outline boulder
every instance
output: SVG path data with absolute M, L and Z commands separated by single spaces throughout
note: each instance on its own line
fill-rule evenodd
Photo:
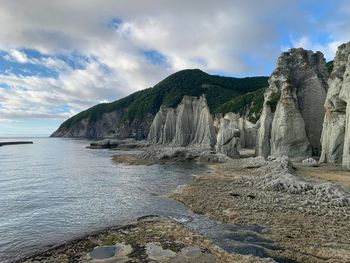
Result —
M 320 142 L 324 112 L 323 105 L 326 97 L 328 72 L 322 52 L 312 52 L 299 48 L 286 51 L 279 57 L 276 69 L 273 72 L 269 80 L 269 88 L 265 91 L 263 109 L 259 122 L 259 129 L 257 134 L 256 155 L 267 157 L 269 154 L 277 156 L 286 155 L 290 157 L 296 157 L 314 155 L 319 155 L 321 150 L 321 146 Z
M 315 159 L 311 158 L 307 158 L 303 160 L 302 163 L 303 166 L 312 167 L 317 167 L 318 165 L 317 161 Z

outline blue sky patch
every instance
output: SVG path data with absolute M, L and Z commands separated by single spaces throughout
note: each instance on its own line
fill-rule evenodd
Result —
M 45 66 L 38 64 L 34 64 L 30 62 L 26 63 L 20 63 L 10 59 L 6 58 L 6 57 L 10 55 L 8 53 L 4 51 L 0 51 L 0 74 L 4 74 L 7 75 L 11 74 L 25 76 L 31 76 L 48 77 L 57 78 L 59 74 L 58 72 Z
M 113 18 L 112 20 L 107 23 L 107 27 L 114 30 L 118 29 L 123 22 L 124 21 L 120 18 Z
M 156 50 L 152 50 L 153 49 L 149 50 L 143 50 L 142 52 L 144 56 L 151 64 L 158 65 L 162 65 L 166 66 L 168 65 L 167 60 L 167 58 L 162 54 Z

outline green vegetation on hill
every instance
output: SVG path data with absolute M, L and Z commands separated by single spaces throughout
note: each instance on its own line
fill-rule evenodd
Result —
M 333 61 L 330 61 L 326 63 L 326 64 L 329 74 L 332 72 L 334 64 Z
M 233 97 L 241 95 L 248 92 L 252 92 L 267 86 L 268 77 L 259 77 L 237 78 L 210 75 L 198 69 L 180 71 L 171 75 L 153 87 L 137 92 L 117 101 L 110 103 L 103 103 L 92 107 L 74 116 L 63 123 L 59 128 L 69 128 L 84 119 L 88 119 L 92 121 L 98 120 L 104 113 L 115 111 L 122 111 L 124 121 L 131 121 L 137 118 L 142 119 L 147 113 L 155 114 L 159 109 L 162 104 L 171 107 L 177 106 L 181 101 L 184 95 L 197 96 L 205 93 L 209 107 L 212 112 L 220 112 L 220 107 L 226 102 L 230 101 Z
M 241 95 L 237 96 L 218 107 L 215 112 L 224 114 L 228 112 L 232 112 L 239 113 L 243 115 L 247 114 L 248 120 L 254 123 L 259 119 L 261 114 L 264 101 L 264 94 L 265 88 L 261 88 L 261 89 Z

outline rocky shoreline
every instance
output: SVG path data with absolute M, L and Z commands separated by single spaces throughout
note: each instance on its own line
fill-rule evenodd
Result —
M 16 261 L 16 263 L 36 263 L 67 262 L 72 263 L 76 262 L 107 263 L 116 262 L 120 263 L 143 262 L 152 262 L 187 263 L 198 262 L 208 263 L 221 262 L 225 263 L 236 262 L 248 263 L 259 262 L 275 262 L 267 258 L 263 259 L 248 255 L 231 254 L 225 251 L 203 236 L 188 229 L 178 222 L 166 218 L 162 218 L 155 216 L 145 216 L 132 223 L 123 226 L 107 228 L 105 230 L 76 239 L 33 256 Z
M 335 184 L 322 179 L 299 174 L 287 159 L 279 158 L 275 160 L 267 161 L 262 158 L 249 158 L 247 159 L 233 160 L 223 164 L 213 166 L 211 174 L 200 178 L 171 196 L 182 202 L 195 212 L 205 214 L 212 219 L 237 225 L 258 225 L 265 226 L 267 230 L 261 233 L 261 238 L 272 240 L 280 249 L 267 251 L 270 256 L 284 258 L 296 262 L 350 262 L 350 243 L 348 239 L 350 232 L 348 225 L 350 218 L 350 197 L 349 192 L 342 189 L 343 182 Z M 322 167 L 313 169 L 322 170 Z
M 135 142 L 118 143 L 114 146 L 100 147 L 95 148 L 112 148 L 124 151 L 116 151 L 112 160 L 118 165 L 148 165 L 185 162 L 195 162 L 207 164 L 207 172 L 168 196 L 181 202 L 198 214 L 204 214 L 215 221 L 232 224 L 236 226 L 262 226 L 264 230 L 259 232 L 241 234 L 243 239 L 271 240 L 272 243 L 261 248 L 264 252 L 263 258 L 238 254 L 219 247 L 207 238 L 189 229 L 179 222 L 155 216 L 141 218 L 137 221 L 124 226 L 110 228 L 64 244 L 34 256 L 17 261 L 16 263 L 83 262 L 288 262 L 350 262 L 350 248 L 348 223 L 350 219 L 350 202 L 349 185 L 346 175 L 340 176 L 336 182 L 330 182 L 322 173 L 328 167 L 306 167 L 299 163 L 292 164 L 287 157 L 263 159 L 264 157 L 232 159 L 220 153 L 188 147 L 174 147 L 155 145 L 150 146 L 139 142 L 136 148 Z M 246 156 L 249 151 L 241 150 L 241 156 Z M 308 175 L 320 171 L 315 175 Z

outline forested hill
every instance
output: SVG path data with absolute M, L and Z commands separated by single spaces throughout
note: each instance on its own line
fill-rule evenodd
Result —
M 191 69 L 177 72 L 166 78 L 153 87 L 136 92 L 126 97 L 111 103 L 103 103 L 92 107 L 76 115 L 64 122 L 52 136 L 63 137 L 75 137 L 96 138 L 112 136 L 117 137 L 143 137 L 149 131 L 138 131 L 133 125 L 140 124 L 144 119 L 149 122 L 148 118 L 152 118 L 159 109 L 162 104 L 173 107 L 178 105 L 184 95 L 198 96 L 202 94 L 206 95 L 209 107 L 212 113 L 216 113 L 221 111 L 222 105 L 231 100 L 237 96 L 260 89 L 267 86 L 268 77 L 256 77 L 238 78 L 210 75 L 198 69 Z M 113 117 L 117 124 L 108 123 L 111 121 L 102 121 L 108 116 Z M 225 111 L 229 110 L 230 105 L 225 104 Z M 122 128 L 129 130 L 126 132 L 117 130 Z M 98 129 L 103 129 L 103 125 L 107 131 L 95 130 Z M 147 129 L 145 122 L 143 130 Z M 99 123 L 98 128 L 94 123 Z

